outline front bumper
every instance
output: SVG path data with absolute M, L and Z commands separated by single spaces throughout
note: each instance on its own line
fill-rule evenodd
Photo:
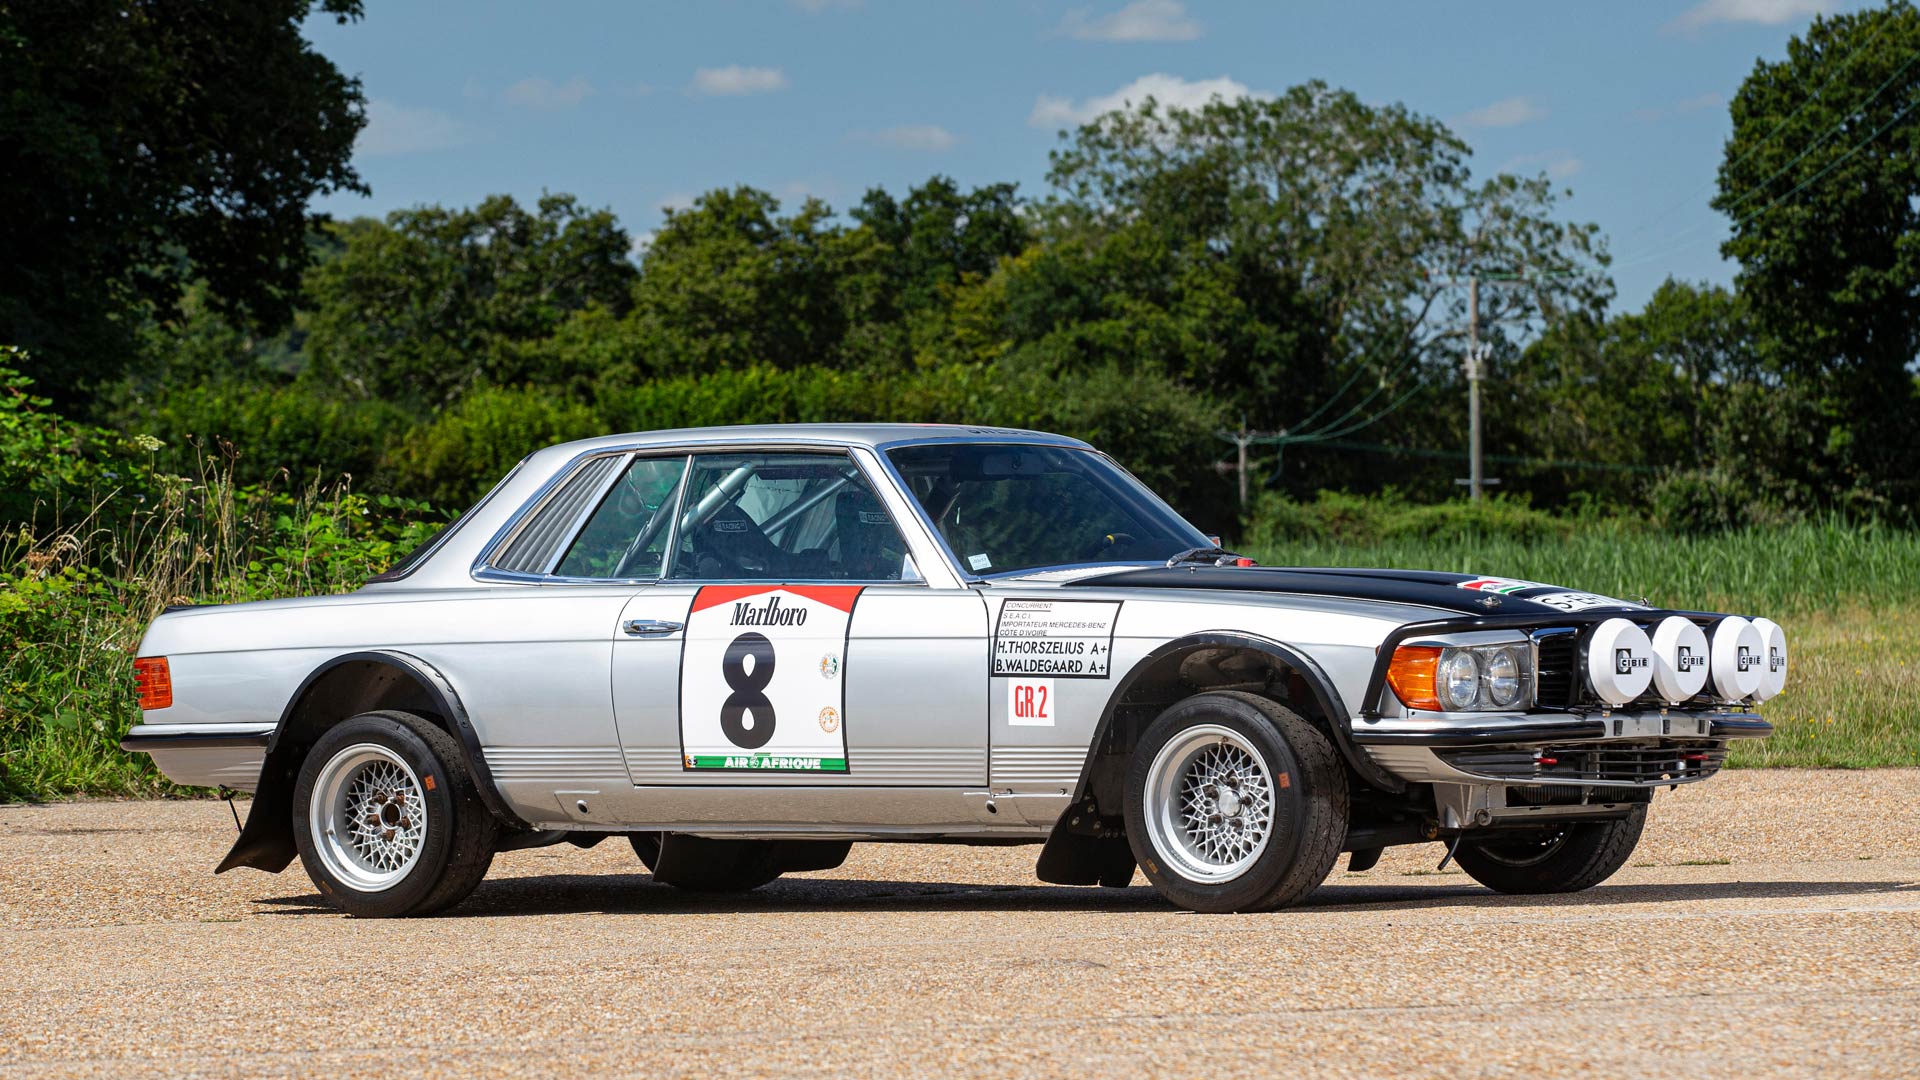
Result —
M 1769 736 L 1773 726 L 1755 714 L 1730 712 L 1703 713 L 1646 711 L 1640 712 L 1383 717 L 1354 724 L 1354 740 L 1382 769 L 1415 783 L 1539 785 L 1552 787 L 1652 788 L 1707 779 L 1723 767 L 1731 740 Z
M 256 787 L 275 723 L 232 723 L 228 724 L 146 724 L 134 726 L 118 743 L 123 751 L 148 753 L 159 770 L 175 783 L 189 786 L 222 787 L 251 792 Z
M 1363 719 L 1352 726 L 1354 742 L 1362 746 L 1416 746 L 1442 748 L 1596 741 L 1616 739 L 1707 739 L 1722 740 L 1765 737 L 1773 733 L 1772 725 L 1757 715 L 1748 713 L 1643 712 L 1492 714 L 1431 714 Z

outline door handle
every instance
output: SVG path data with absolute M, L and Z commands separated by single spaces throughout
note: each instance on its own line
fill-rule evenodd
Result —
M 684 624 L 680 622 L 649 619 L 630 619 L 623 624 L 624 631 L 629 635 L 644 636 L 655 636 L 675 633 L 683 629 Z

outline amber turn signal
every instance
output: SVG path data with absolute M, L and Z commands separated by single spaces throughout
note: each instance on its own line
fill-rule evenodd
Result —
M 1387 682 L 1404 705 L 1411 709 L 1441 711 L 1436 684 L 1436 671 L 1443 648 L 1431 646 L 1402 646 L 1395 649 L 1387 674 Z
M 173 697 L 169 666 L 167 657 L 140 657 L 133 662 L 139 707 L 143 710 L 165 709 L 171 706 Z

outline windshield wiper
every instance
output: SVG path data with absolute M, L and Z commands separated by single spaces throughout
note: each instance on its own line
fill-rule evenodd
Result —
M 1217 546 L 1202 546 L 1183 550 L 1165 560 L 1165 565 L 1170 568 L 1189 563 L 1195 563 L 1218 566 L 1249 566 L 1254 565 L 1253 561 L 1236 553 Z

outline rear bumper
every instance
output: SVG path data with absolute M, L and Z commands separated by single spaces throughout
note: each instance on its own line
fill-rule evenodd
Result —
M 1719 740 L 1765 737 L 1773 733 L 1772 725 L 1757 715 L 1745 713 L 1663 713 L 1657 712 L 1595 714 L 1510 714 L 1475 717 L 1448 716 L 1386 717 L 1354 723 L 1352 730 L 1354 742 L 1360 746 L 1447 748 L 1660 739 Z
M 192 786 L 225 787 L 251 792 L 257 785 L 275 723 L 251 723 L 182 725 L 148 724 L 134 726 L 118 743 L 122 750 L 149 754 L 159 770 L 175 783 Z

